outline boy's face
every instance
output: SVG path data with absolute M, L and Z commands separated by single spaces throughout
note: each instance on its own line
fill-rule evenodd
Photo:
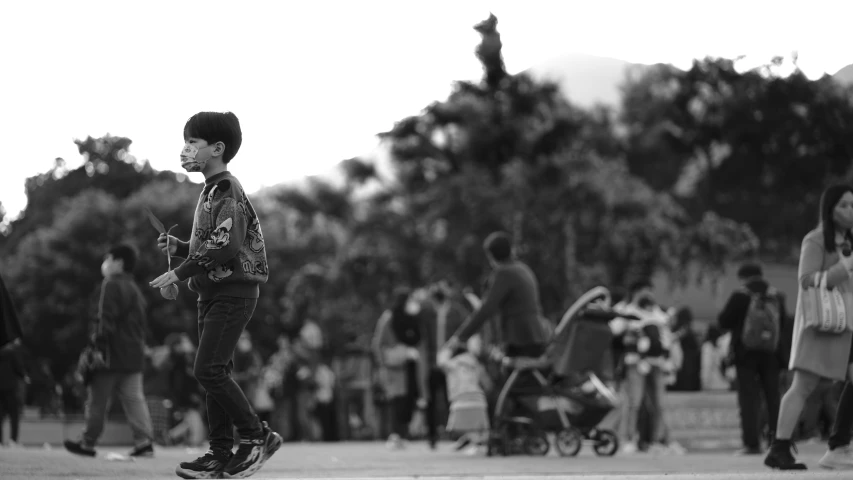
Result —
M 221 160 L 224 149 L 224 144 L 219 142 L 209 145 L 207 141 L 203 139 L 192 137 L 188 137 L 181 153 L 181 166 L 188 172 L 204 172 L 207 167 L 209 162 L 213 159 L 217 159 Z
M 123 266 L 123 260 L 119 259 L 115 259 L 112 254 L 107 254 L 104 258 L 101 267 L 101 272 L 104 277 L 117 274 L 122 273 L 124 269 Z

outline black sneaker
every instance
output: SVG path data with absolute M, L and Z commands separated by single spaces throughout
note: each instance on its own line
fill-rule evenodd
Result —
M 786 470 L 807 470 L 806 464 L 798 463 L 792 453 L 792 451 L 797 452 L 795 445 L 789 440 L 779 440 L 774 440 L 764 461 L 765 465 L 773 469 Z
M 280 435 L 275 432 L 271 431 L 266 422 L 262 422 L 262 434 L 258 437 L 243 439 L 241 440 L 237 450 L 226 467 L 222 474 L 223 478 L 246 478 L 257 472 L 264 464 L 278 449 L 282 443 Z
M 92 457 L 96 457 L 96 452 L 94 448 L 90 446 L 86 445 L 82 441 L 77 441 L 65 440 L 64 445 L 65 449 L 71 453 L 78 455 Z
M 144 445 L 140 446 L 135 446 L 128 454 L 129 457 L 133 457 L 140 458 L 144 457 L 146 458 L 150 458 L 154 456 L 154 451 L 152 443 L 149 442 Z
M 231 451 L 216 451 L 210 450 L 202 456 L 190 462 L 181 462 L 176 469 L 176 473 L 179 477 L 187 479 L 210 479 L 221 478 L 221 475 L 232 456 Z

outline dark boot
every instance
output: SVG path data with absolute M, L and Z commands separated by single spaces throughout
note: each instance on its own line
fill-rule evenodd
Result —
M 789 440 L 774 439 L 771 445 L 768 453 L 764 460 L 765 465 L 773 469 L 786 470 L 807 470 L 806 464 L 797 463 L 792 451 L 797 452 L 794 444 Z

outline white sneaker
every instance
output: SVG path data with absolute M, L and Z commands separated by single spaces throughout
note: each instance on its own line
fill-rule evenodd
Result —
M 386 442 L 386 447 L 390 450 L 400 450 L 406 447 L 403 440 L 399 435 L 395 434 L 391 434 L 388 438 Z
M 626 455 L 630 455 L 634 454 L 638 452 L 638 448 L 636 442 L 626 441 L 621 448 L 621 453 Z
M 677 442 L 673 441 L 668 444 L 667 446 L 671 453 L 678 456 L 685 455 L 687 452 L 686 448 Z
M 468 447 L 464 450 L 464 454 L 468 456 L 477 456 L 482 454 L 485 453 L 485 449 L 481 446 L 476 444 Z
M 853 470 L 853 448 L 852 450 L 849 444 L 848 446 L 836 448 L 835 450 L 828 450 L 818 463 L 823 468 L 834 470 Z

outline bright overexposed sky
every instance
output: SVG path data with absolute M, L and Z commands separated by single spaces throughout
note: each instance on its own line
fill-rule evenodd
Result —
M 83 162 L 72 139 L 109 134 L 132 138 L 131 155 L 149 160 L 155 169 L 181 171 L 179 160 L 184 122 L 201 110 L 234 111 L 240 118 L 244 134 L 243 146 L 230 168 L 249 191 L 326 170 L 341 160 L 370 152 L 377 145 L 375 134 L 447 94 L 452 80 L 478 78 L 482 71 L 472 52 L 479 39 L 471 26 L 492 12 L 498 17 L 508 71 L 514 73 L 558 55 L 578 52 L 642 63 L 668 62 L 686 68 L 694 57 L 748 55 L 762 61 L 798 50 L 800 67 L 813 79 L 853 63 L 849 30 L 853 1 L 645 1 L 567 0 L 537 1 L 435 0 L 427 2 L 357 0 L 321 1 L 50 0 L 0 2 L 0 126 L 3 162 L 0 171 L 0 200 L 12 216 L 25 207 L 24 179 L 51 168 L 56 157 L 63 157 L 72 169 Z

